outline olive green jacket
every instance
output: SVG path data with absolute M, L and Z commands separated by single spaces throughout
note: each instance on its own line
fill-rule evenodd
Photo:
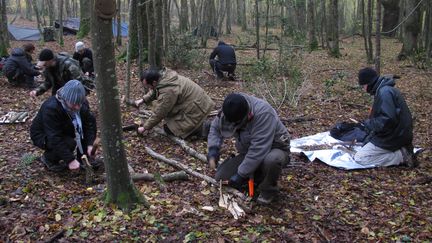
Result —
M 142 98 L 146 104 L 152 102 L 152 110 L 154 114 L 145 122 L 144 127 L 146 130 L 154 127 L 163 119 L 164 119 L 168 127 L 174 135 L 185 139 L 188 136 L 200 127 L 214 107 L 215 104 L 203 89 L 197 84 L 188 78 L 177 74 L 175 71 L 167 69 L 162 74 L 161 79 L 153 90 L 150 91 Z

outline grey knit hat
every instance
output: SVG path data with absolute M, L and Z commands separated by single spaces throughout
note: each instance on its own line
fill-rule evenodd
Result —
M 81 105 L 85 100 L 85 94 L 86 94 L 84 86 L 82 85 L 80 81 L 76 80 L 70 80 L 58 91 L 59 93 L 60 98 L 67 102 L 71 104 L 79 104 Z

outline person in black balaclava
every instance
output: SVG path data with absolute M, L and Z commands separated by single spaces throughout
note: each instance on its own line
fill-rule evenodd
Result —
M 383 166 L 402 165 L 413 167 L 417 166 L 417 161 L 413 155 L 413 125 L 411 113 L 401 93 L 395 86 L 395 81 L 393 77 L 389 76 L 379 76 L 375 70 L 371 68 L 365 68 L 360 70 L 358 75 L 359 85 L 363 86 L 364 90 L 371 95 L 374 96 L 374 100 L 371 112 L 369 118 L 363 123 L 368 133 L 366 140 L 366 144 L 355 154 L 354 158 L 357 163 L 365 165 Z

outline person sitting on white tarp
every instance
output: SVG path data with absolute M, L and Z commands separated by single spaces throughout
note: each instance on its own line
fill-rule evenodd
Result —
M 354 159 L 357 163 L 364 165 L 384 166 L 403 165 L 410 167 L 416 167 L 418 163 L 413 154 L 413 121 L 411 113 L 401 93 L 395 86 L 395 82 L 393 77 L 385 76 L 379 76 L 375 70 L 371 68 L 365 68 L 360 70 L 358 75 L 359 83 L 367 93 L 374 96 L 374 100 L 371 112 L 369 118 L 363 123 L 368 134 L 365 145 L 355 154 Z

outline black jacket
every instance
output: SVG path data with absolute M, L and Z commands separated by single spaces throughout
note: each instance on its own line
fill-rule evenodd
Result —
M 83 53 L 82 55 L 78 52 L 74 52 L 73 57 L 75 60 L 79 61 L 80 67 L 83 67 L 83 59 L 85 58 L 89 58 L 93 63 L 93 56 L 92 52 L 89 48 L 85 48 Z M 93 68 L 92 69 L 93 71 Z
M 48 148 L 56 151 L 61 155 L 61 159 L 67 163 L 75 159 L 74 154 L 70 150 L 65 142 L 65 137 L 75 138 L 75 130 L 71 119 L 61 104 L 55 96 L 52 96 L 43 103 L 30 128 L 30 136 L 34 145 L 45 150 Z M 86 150 L 86 146 L 93 144 L 96 136 L 96 121 L 89 108 L 88 102 L 85 102 L 82 106 L 80 112 L 84 137 L 82 143 L 84 152 Z
M 14 76 L 16 74 L 16 70 L 19 69 L 21 70 L 23 74 L 30 76 L 37 76 L 40 74 L 37 70 L 33 68 L 30 62 L 28 61 L 24 51 L 22 48 L 14 48 L 11 53 L 11 55 L 7 60 L 5 64 L 4 69 L 5 76 L 10 77 Z
M 218 61 L 222 64 L 236 64 L 236 57 L 234 49 L 230 46 L 221 41 L 217 44 L 219 45 L 215 48 L 211 54 L 209 59 L 215 59 L 216 55 L 218 57 Z
M 374 95 L 374 101 L 369 119 L 365 121 L 365 128 L 370 131 L 369 141 L 376 146 L 392 151 L 396 151 L 402 147 L 411 145 L 413 138 L 413 128 L 412 115 L 400 91 L 394 87 L 395 83 L 394 79 L 391 77 L 381 77 L 373 84 L 373 88 L 369 91 L 371 95 Z

